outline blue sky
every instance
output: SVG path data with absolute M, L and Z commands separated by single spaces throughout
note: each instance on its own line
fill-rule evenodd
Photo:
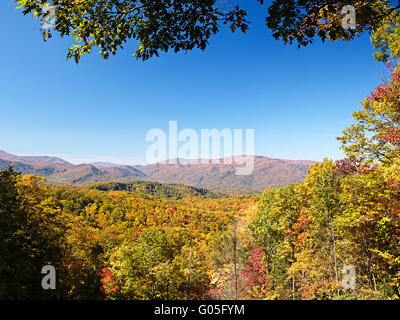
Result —
M 1 1 L 0 36 L 2 40 L 0 55 L 0 149 L 20 155 L 49 155 L 60 156 L 73 162 L 110 161 L 129 164 L 144 163 L 146 150 L 151 144 L 145 140 L 147 132 L 154 128 L 168 129 L 168 121 L 177 119 L 179 129 L 191 128 L 199 132 L 203 128 L 255 129 L 255 154 L 277 158 L 321 160 L 325 157 L 336 159 L 344 157 L 335 138 L 352 122 L 352 112 L 360 107 L 360 103 L 375 87 L 384 73 L 384 66 L 374 61 L 368 34 L 350 43 L 318 43 L 300 50 L 295 46 L 286 46 L 272 38 L 264 23 L 267 7 L 258 5 L 255 1 L 243 1 L 253 24 L 246 35 L 225 31 L 214 37 L 205 53 L 199 50 L 178 54 L 165 54 L 146 62 L 137 61 L 132 55 L 136 44 L 133 39 L 122 52 L 106 61 L 96 54 L 83 57 L 79 65 L 65 59 L 67 50 L 72 40 L 55 37 L 44 43 L 41 38 L 39 21 L 21 14 L 12 0 Z

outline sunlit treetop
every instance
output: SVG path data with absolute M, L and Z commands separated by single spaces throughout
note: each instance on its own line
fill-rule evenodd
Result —
M 332 41 L 341 40 L 347 41 L 351 40 L 365 32 L 370 32 L 376 29 L 381 24 L 384 19 L 400 9 L 400 4 L 394 5 L 392 4 L 399 1 L 360 0 L 348 0 L 344 1 L 326 0 L 275 0 L 269 8 L 266 20 L 267 25 L 271 30 L 275 38 L 283 40 L 286 43 L 296 43 L 299 47 L 314 43 L 314 38 L 318 37 L 323 41 L 328 40 Z M 348 11 L 343 9 L 351 5 L 355 11 L 355 29 L 349 28 L 343 28 L 343 21 Z M 267 1 L 259 0 L 262 3 Z

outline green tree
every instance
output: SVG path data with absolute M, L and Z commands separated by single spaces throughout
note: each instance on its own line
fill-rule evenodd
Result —
M 359 163 L 364 163 L 383 162 L 387 164 L 393 163 L 400 155 L 400 67 L 398 61 L 400 54 L 400 27 L 398 23 L 400 20 L 399 12 L 395 11 L 383 19 L 379 27 L 374 30 L 371 41 L 375 49 L 380 50 L 374 54 L 377 61 L 382 61 L 387 63 L 390 75 L 389 79 L 383 79 L 381 84 L 362 102 L 362 110 L 354 111 L 353 116 L 356 123 L 345 129 L 342 136 L 338 138 L 348 158 Z
M 326 272 L 323 273 L 325 277 L 332 279 L 330 286 L 324 294 L 333 294 L 328 290 L 338 290 L 339 282 L 339 264 L 337 243 L 338 234 L 336 224 L 336 220 L 341 213 L 340 190 L 340 182 L 336 173 L 336 166 L 334 162 L 325 159 L 321 164 L 314 164 L 311 168 L 304 183 L 305 193 L 309 201 L 309 214 L 311 221 L 311 225 L 313 229 L 310 239 L 313 244 L 312 248 L 316 249 L 320 252 L 320 256 L 322 260 L 326 261 Z M 323 265 L 322 261 L 319 262 Z
M 58 0 L 52 1 L 30 0 L 16 0 L 23 9 L 23 14 L 32 13 L 39 18 L 43 18 L 46 14 L 42 9 L 53 4 L 57 10 L 57 21 L 55 29 L 62 37 L 72 35 L 76 43 L 69 49 L 68 58 L 74 57 L 77 63 L 83 54 L 91 52 L 95 47 L 100 48 L 100 54 L 106 59 L 120 49 L 128 39 L 134 39 L 138 41 L 139 45 L 134 55 L 139 59 L 146 60 L 162 52 L 188 50 L 195 48 L 205 49 L 211 36 L 220 31 L 222 25 L 229 24 L 232 31 L 239 29 L 245 32 L 248 27 L 245 11 L 236 6 L 227 8 L 217 5 L 215 0 L 183 0 L 179 1 L 167 0 L 144 0 L 140 1 L 130 0 Z M 44 40 L 48 37 L 51 31 L 47 30 L 44 34 Z
M 389 81 L 384 80 L 380 86 L 366 99 L 362 103 L 363 109 L 352 113 L 356 122 L 344 131 L 342 136 L 338 138 L 342 144 L 342 148 L 345 152 L 347 157 L 360 163 L 364 162 L 369 163 L 380 162 L 391 163 L 400 156 L 400 97 L 399 93 L 400 87 L 400 68 L 396 67 L 392 72 Z
M 266 264 L 267 273 L 272 276 L 272 283 L 269 289 L 271 291 L 270 296 L 282 299 L 293 299 L 297 298 L 295 278 L 287 273 L 290 267 L 296 260 L 295 256 L 298 250 L 297 245 L 297 236 L 295 227 L 299 218 L 304 201 L 299 191 L 300 185 L 290 185 L 277 189 L 267 189 L 260 200 L 257 216 L 251 224 L 249 229 L 253 230 L 257 243 L 263 250 L 266 254 L 265 264 Z
M 54 4 L 58 18 L 54 30 L 62 36 L 74 36 L 74 45 L 69 49 L 68 58 L 73 58 L 78 63 L 82 55 L 98 48 L 102 56 L 106 59 L 121 49 L 128 40 L 133 39 L 138 42 L 138 47 L 134 54 L 138 59 L 146 60 L 170 50 L 176 52 L 198 48 L 205 50 L 211 37 L 221 31 L 223 25 L 228 25 L 232 31 L 239 30 L 246 32 L 249 27 L 247 12 L 238 5 L 220 4 L 215 0 L 47 0 L 15 0 L 23 10 L 24 14 L 32 13 L 36 17 L 41 19 L 47 14 L 44 8 Z M 388 0 L 349 0 L 345 1 L 315 0 L 275 0 L 269 5 L 266 23 L 276 39 L 281 39 L 286 43 L 298 42 L 299 47 L 312 43 L 314 38 L 318 37 L 324 41 L 328 39 L 334 41 L 340 39 L 347 41 L 362 33 L 374 30 L 389 16 L 398 10 L 400 6 L 391 6 Z M 357 28 L 345 30 L 341 23 L 344 17 L 341 9 L 346 5 L 353 5 L 357 12 Z M 51 38 L 51 30 L 43 30 L 43 39 Z M 260 4 L 264 5 L 265 0 L 257 0 Z
M 44 187 L 38 184 L 44 179 L 29 175 L 22 177 L 11 168 L 0 173 L 0 279 L 0 298 L 9 299 L 27 299 L 52 298 L 41 289 L 42 267 L 48 264 L 58 266 L 63 239 L 63 223 L 59 216 L 59 212 L 48 205 L 46 193 Z
M 353 39 L 364 32 L 370 32 L 379 27 L 383 20 L 393 13 L 400 9 L 400 5 L 392 6 L 391 1 L 379 0 L 351 0 L 339 1 L 335 0 L 331 1 L 327 0 L 275 0 L 269 8 L 269 15 L 266 20 L 268 27 L 272 30 L 274 38 L 283 40 L 285 44 L 296 42 L 299 47 L 313 43 L 315 37 L 320 38 L 323 42 L 327 39 L 332 41 L 341 40 L 348 41 Z M 356 11 L 356 29 L 343 29 L 342 22 L 344 18 L 341 10 L 347 5 L 353 5 Z

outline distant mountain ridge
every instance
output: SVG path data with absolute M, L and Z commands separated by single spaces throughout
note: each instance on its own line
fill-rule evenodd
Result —
M 55 157 L 43 156 L 18 156 L 8 153 L 4 151 L 0 150 L 0 159 L 3 160 L 19 162 L 26 163 L 45 163 L 54 164 L 71 165 L 70 163 L 60 158 Z
M 174 164 L 162 164 L 158 163 L 140 167 L 136 167 L 156 181 L 169 184 L 174 183 L 181 183 L 185 185 L 216 190 L 229 190 L 244 189 L 258 191 L 262 191 L 268 187 L 275 187 L 303 181 L 309 168 L 315 161 L 274 159 L 261 156 L 254 156 L 254 170 L 253 174 L 245 176 L 236 176 L 236 164 L 219 164 L 215 165 L 209 164 L 193 164 L 184 160 Z
M 33 174 L 45 177 L 50 184 L 63 184 L 80 185 L 101 182 L 129 182 L 137 180 L 155 181 L 166 184 L 181 184 L 197 188 L 211 189 L 222 192 L 226 190 L 245 190 L 249 193 L 262 191 L 268 187 L 275 187 L 303 181 L 310 166 L 315 161 L 274 159 L 261 156 L 254 156 L 254 173 L 247 176 L 235 176 L 236 165 L 230 164 L 194 164 L 189 161 L 181 159 L 176 163 L 159 163 L 142 166 L 135 166 L 119 165 L 108 163 L 99 163 L 74 165 L 60 158 L 44 156 L 17 156 L 0 150 L 0 170 L 6 170 L 10 165 L 14 165 L 15 170 L 24 174 Z
M 92 162 L 91 164 L 96 167 L 98 168 L 111 167 L 117 167 L 122 166 L 122 165 L 109 162 Z

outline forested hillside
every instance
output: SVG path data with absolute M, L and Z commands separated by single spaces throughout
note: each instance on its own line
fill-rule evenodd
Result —
M 3 231 L 0 235 L 0 272 L 0 299 L 51 298 L 55 295 L 61 299 L 103 299 L 107 298 L 140 299 L 211 299 L 220 287 L 229 288 L 230 268 L 236 249 L 231 248 L 233 234 L 230 230 L 233 222 L 256 203 L 258 196 L 214 199 L 205 199 L 201 197 L 191 197 L 181 200 L 172 200 L 120 191 L 78 190 L 74 188 L 54 188 L 39 184 L 42 180 L 31 175 L 22 177 L 10 170 L 0 172 L 0 222 Z M 57 271 L 57 290 L 51 294 L 40 289 L 41 267 L 47 264 L 53 265 Z M 227 296 L 232 294 L 228 289 Z
M 279 159 L 275 159 L 259 156 L 254 156 L 254 170 L 252 174 L 244 176 L 238 176 L 235 174 L 237 165 L 233 164 L 224 164 L 223 159 L 221 160 L 221 164 L 208 164 L 204 165 L 200 164 L 181 163 L 173 164 L 153 164 L 137 168 L 156 181 L 169 184 L 176 183 L 221 191 L 226 190 L 244 189 L 261 192 L 267 187 L 275 187 L 303 181 L 309 168 L 314 162 L 312 161 L 294 161 Z
M 163 198 L 168 198 L 179 199 L 196 196 L 206 198 L 214 199 L 218 198 L 227 197 L 226 195 L 212 191 L 207 189 L 191 187 L 176 184 L 172 185 L 167 185 L 156 182 L 138 181 L 134 181 L 129 183 L 118 183 L 114 182 L 106 183 L 99 183 L 87 186 L 87 188 L 92 189 L 103 191 L 128 191 L 130 192 L 151 195 Z
M 335 162 L 327 160 L 312 167 L 305 182 L 276 189 L 267 189 L 260 198 L 256 195 L 228 198 L 210 199 L 194 196 L 178 200 L 133 193 L 128 191 L 104 191 L 62 187 L 45 187 L 39 178 L 29 175 L 22 177 L 10 170 L 0 172 L 0 222 L 3 231 L 1 235 L 0 298 L 54 298 L 40 288 L 40 270 L 43 265 L 50 264 L 56 267 L 58 279 L 56 294 L 61 299 L 329 299 L 395 299 L 399 298 L 400 260 L 400 202 L 399 165 L 360 167 L 351 161 Z M 357 271 L 356 285 L 351 291 L 342 288 L 343 268 L 350 265 Z
M 372 167 L 360 167 L 349 161 L 332 162 L 326 159 L 322 164 L 313 166 L 304 183 L 265 191 L 258 205 L 257 215 L 250 225 L 255 240 L 253 256 L 260 269 L 252 270 L 262 278 L 254 278 L 251 287 L 252 298 L 291 299 L 398 299 L 400 286 L 400 196 L 398 165 L 388 168 L 380 166 Z M 343 268 L 354 267 L 356 279 L 352 290 L 343 290 L 342 283 L 346 276 Z

